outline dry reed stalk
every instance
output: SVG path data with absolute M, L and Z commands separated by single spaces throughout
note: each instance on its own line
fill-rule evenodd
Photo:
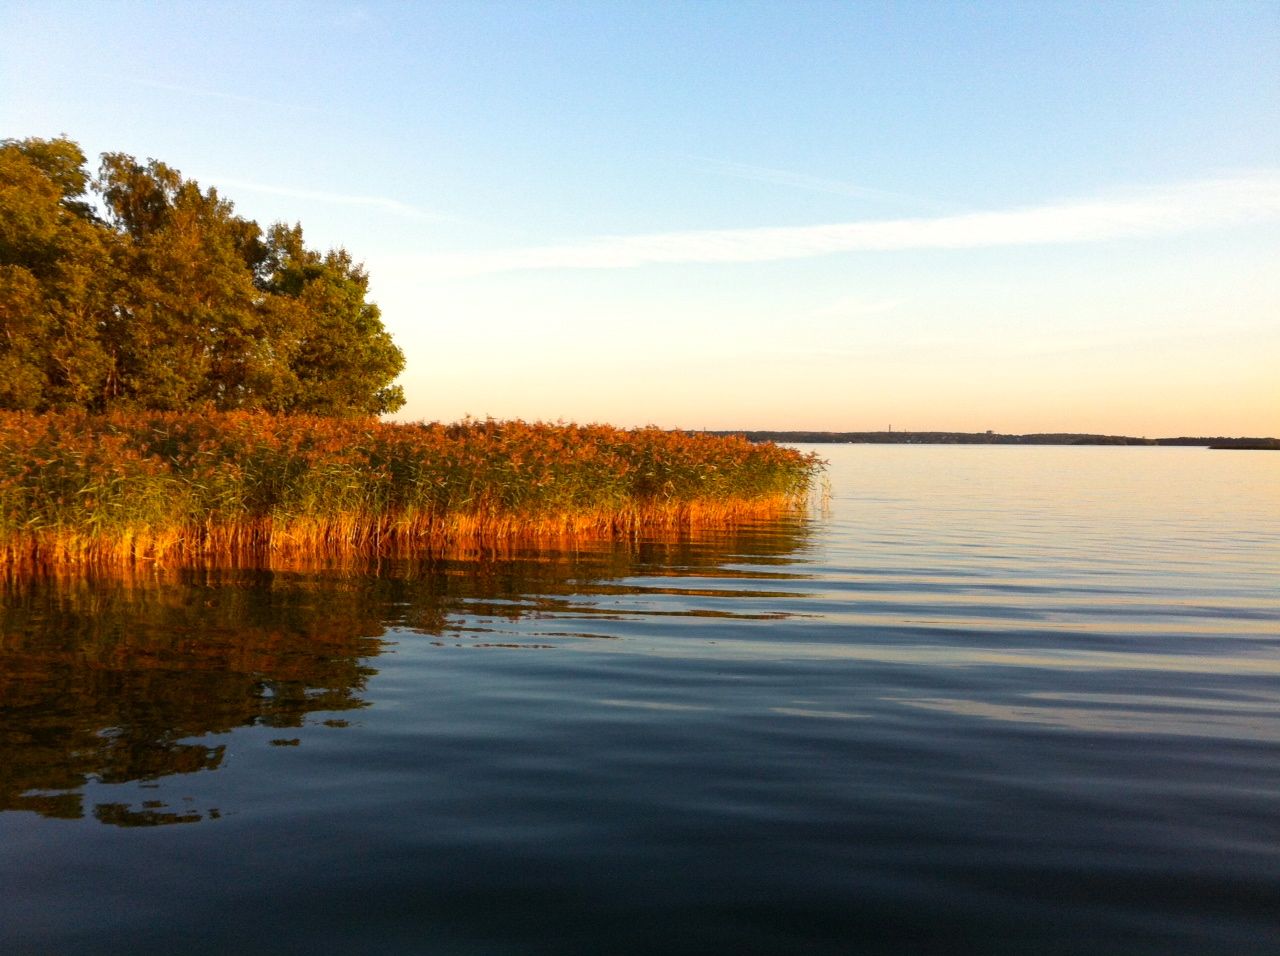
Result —
M 803 507 L 796 497 L 779 495 L 756 499 L 645 504 L 614 511 L 599 510 L 532 517 L 463 514 L 341 515 L 323 519 L 310 517 L 249 519 L 240 521 L 194 523 L 178 529 L 131 528 L 108 535 L 89 535 L 73 530 L 44 531 L 6 542 L 0 555 L 9 577 L 73 570 L 94 570 L 224 564 L 237 566 L 382 556 L 405 557 L 423 553 L 473 548 L 489 552 L 521 546 L 544 546 L 554 543 L 571 548 L 581 542 L 732 528 L 745 522 L 772 519 Z
M 322 557 L 409 552 L 467 542 L 614 537 L 725 525 L 784 512 L 805 496 L 819 463 L 813 456 L 741 439 L 643 429 L 491 421 L 417 425 L 244 414 L 34 415 L 0 412 L 0 555 L 10 574 L 36 568 L 176 565 L 189 562 L 281 560 L 306 555 Z

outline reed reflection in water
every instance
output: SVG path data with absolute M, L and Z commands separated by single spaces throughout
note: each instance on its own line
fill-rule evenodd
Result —
M 742 534 L 705 532 L 661 540 L 496 554 L 477 551 L 376 565 L 352 564 L 325 570 L 204 569 L 88 580 L 64 577 L 7 582 L 0 610 L 0 810 L 28 810 L 47 817 L 77 819 L 89 812 L 102 823 L 121 826 L 153 826 L 220 818 L 224 808 L 195 806 L 190 795 L 173 805 L 144 792 L 124 801 L 125 783 L 158 790 L 159 779 L 220 769 L 229 757 L 225 736 L 238 728 L 264 728 L 267 746 L 298 746 L 302 740 L 287 732 L 301 727 L 347 728 L 351 712 L 369 706 L 364 694 L 389 631 L 449 638 L 455 646 L 545 649 L 551 644 L 500 636 L 501 624 L 530 617 L 571 614 L 614 616 L 619 612 L 580 602 L 582 594 L 610 596 L 671 593 L 749 597 L 752 591 L 626 586 L 617 580 L 656 569 L 692 578 L 716 569 L 743 547 Z M 797 520 L 747 546 L 757 559 L 788 552 L 804 538 L 806 524 Z M 608 638 L 584 630 L 550 632 L 558 639 Z M 85 807 L 86 791 L 112 797 Z M 702 612 L 750 618 L 751 613 Z

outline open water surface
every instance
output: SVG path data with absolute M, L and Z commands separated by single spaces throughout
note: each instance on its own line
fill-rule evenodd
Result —
M 831 503 L 808 517 L 722 534 L 483 559 L 437 558 L 362 570 L 193 572 L 151 580 L 25 584 L 7 589 L 0 607 L 0 950 L 4 953 L 1000 953 L 1280 953 L 1280 454 L 1199 449 L 817 446 L 830 461 Z

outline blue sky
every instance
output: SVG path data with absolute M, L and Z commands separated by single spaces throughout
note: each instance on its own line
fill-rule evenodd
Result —
M 1280 434 L 1280 3 L 796 3 L 788 3 L 116 4 L 0 3 L 0 136 L 72 136 L 92 155 L 107 149 L 160 158 L 233 199 L 242 215 L 301 221 L 313 246 L 344 245 L 367 264 L 385 322 L 407 354 L 405 418 L 454 419 L 464 414 L 712 428 L 913 428 L 1106 431 L 1139 434 Z

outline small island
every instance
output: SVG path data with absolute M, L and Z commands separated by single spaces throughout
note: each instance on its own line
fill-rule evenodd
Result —
M 236 214 L 232 203 L 159 161 L 105 152 L 95 178 L 74 141 L 30 139 L 0 142 L 0 315 L 0 563 L 3 573 L 216 561 L 254 562 L 419 550 L 455 544 L 550 536 L 613 536 L 728 524 L 789 509 L 805 496 L 819 464 L 816 456 L 744 439 L 660 430 L 469 420 L 450 425 L 389 423 L 379 418 L 405 404 L 397 379 L 405 361 L 367 296 L 368 275 L 346 250 L 308 249 L 300 224 L 277 223 L 265 230 Z

